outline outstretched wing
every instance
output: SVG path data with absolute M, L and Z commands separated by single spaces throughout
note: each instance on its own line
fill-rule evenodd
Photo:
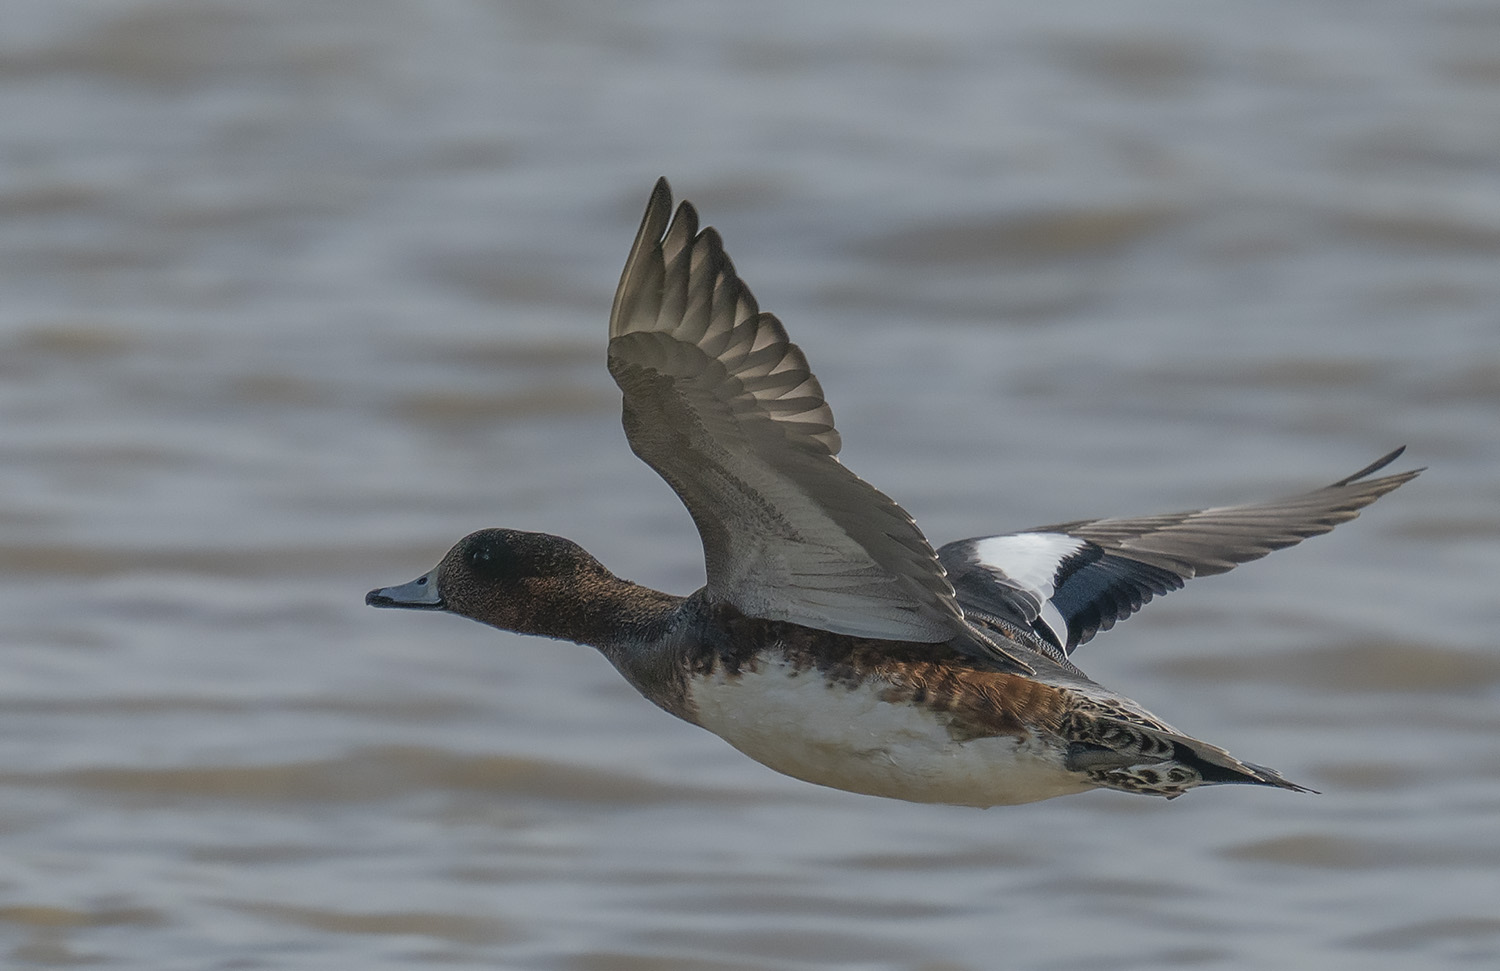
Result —
M 1403 453 L 1404 446 L 1331 486 L 1276 501 L 1146 517 L 1086 520 L 1042 527 L 1015 534 L 973 538 L 947 544 L 938 551 L 963 608 L 973 620 L 988 615 L 1033 629 L 1041 638 L 1067 653 L 1141 608 L 1154 597 L 1179 588 L 1192 577 L 1221 573 L 1355 518 L 1363 507 L 1418 475 L 1421 469 L 1368 479 Z
M 945 642 L 969 630 L 935 553 L 904 509 L 838 463 L 840 440 L 823 393 L 800 351 L 774 316 L 760 311 L 748 288 L 739 280 L 715 230 L 699 231 L 696 210 L 684 201 L 672 216 L 670 187 L 661 179 L 654 190 L 617 290 L 610 323 L 608 367 L 624 394 L 624 428 L 633 451 L 668 482 L 689 510 L 704 543 L 708 595 L 754 617 L 786 621 L 854 636 L 923 642 Z

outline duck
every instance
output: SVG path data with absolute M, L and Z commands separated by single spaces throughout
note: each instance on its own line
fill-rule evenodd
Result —
M 807 782 L 871 796 L 974 807 L 1021 804 L 1097 789 L 1173 798 L 1202 785 L 1243 784 L 1313 791 L 1176 729 L 1132 700 L 1089 679 L 1073 660 L 1079 646 L 1194 577 L 1214 575 L 1330 530 L 1424 470 L 1378 475 L 1405 447 L 1330 485 L 1274 501 L 1132 518 L 1086 519 L 932 546 L 905 509 L 839 462 L 840 436 L 818 380 L 776 316 L 761 310 L 711 227 L 700 229 L 697 210 L 661 179 L 652 192 L 619 282 L 610 316 L 607 367 L 623 394 L 623 428 L 632 451 L 664 479 L 686 507 L 702 541 L 707 583 L 684 597 L 622 579 L 569 539 L 543 533 L 487 527 L 460 539 L 433 569 L 408 583 L 370 590 L 365 601 L 373 607 L 447 612 L 504 630 L 593 646 L 644 698 L 778 772 Z

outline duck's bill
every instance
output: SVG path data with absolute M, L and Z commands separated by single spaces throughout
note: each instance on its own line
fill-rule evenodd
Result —
M 366 604 L 375 607 L 436 610 L 444 609 L 445 605 L 436 588 L 436 583 L 430 573 L 405 584 L 372 590 L 366 596 Z

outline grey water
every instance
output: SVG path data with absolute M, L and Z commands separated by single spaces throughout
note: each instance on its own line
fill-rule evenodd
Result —
M 1500 959 L 1500 7 L 1488 2 L 753 4 L 275 0 L 8 0 L 0 37 L 0 960 L 13 967 L 675 969 L 1320 969 L 1494 967 Z M 567 534 L 625 577 L 684 594 L 703 580 L 698 541 L 676 498 L 626 448 L 603 352 L 609 300 L 652 181 L 664 173 L 723 233 L 740 272 L 808 354 L 840 421 L 846 464 L 904 504 L 935 542 L 1096 515 L 1144 514 L 1278 496 L 1338 479 L 1401 443 L 1428 472 L 1331 535 L 1172 594 L 1081 650 L 1085 670 L 1187 730 L 1321 791 L 1321 796 L 1223 786 L 1167 802 L 1104 792 L 991 811 L 901 804 L 821 789 L 778 776 L 643 702 L 589 649 L 505 635 L 455 618 L 367 610 L 364 591 L 417 576 L 467 531 L 496 524 Z

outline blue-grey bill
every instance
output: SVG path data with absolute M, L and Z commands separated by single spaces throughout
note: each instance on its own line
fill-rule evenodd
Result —
M 405 584 L 372 590 L 366 596 L 366 604 L 377 607 L 438 610 L 444 607 L 443 601 L 437 590 L 437 585 L 431 572 Z

